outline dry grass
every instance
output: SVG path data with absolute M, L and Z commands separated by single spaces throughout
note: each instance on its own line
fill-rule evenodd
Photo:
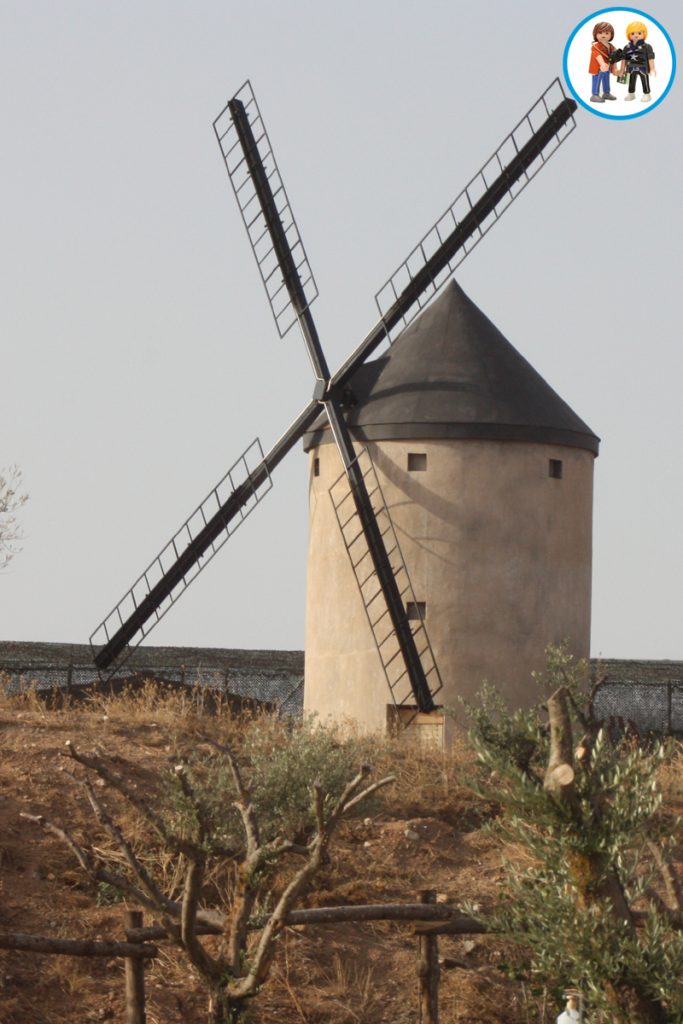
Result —
M 658 771 L 657 780 L 668 803 L 675 804 L 683 804 L 683 747 L 680 743 L 672 746 L 671 752 Z
M 224 708 L 209 715 L 190 697 L 149 686 L 135 694 L 112 696 L 49 711 L 33 691 L 18 697 L 0 695 L 0 730 L 3 754 L 0 764 L 0 928 L 38 934 L 122 938 L 124 904 L 96 906 L 96 894 L 64 847 L 19 818 L 19 811 L 41 813 L 110 848 L 109 839 L 98 832 L 80 790 L 59 770 L 67 737 L 84 750 L 98 749 L 114 759 L 116 770 L 127 771 L 152 800 L 177 748 L 192 749 L 202 734 L 240 746 L 252 722 L 233 718 Z M 343 824 L 333 846 L 332 857 L 306 901 L 308 905 L 414 900 L 420 888 L 436 888 L 440 899 L 475 901 L 485 911 L 495 900 L 500 877 L 501 849 L 479 826 L 493 811 L 465 787 L 472 768 L 471 754 L 461 745 L 449 756 L 372 738 L 357 750 L 372 752 L 376 776 L 395 773 L 398 782 L 358 817 Z M 416 1020 L 415 940 L 407 926 L 378 923 L 364 926 L 340 925 L 285 930 L 270 979 L 250 1012 L 250 1024 L 383 1024 L 407 1024 Z M 50 1024 L 123 1019 L 123 987 L 120 961 L 101 962 L 0 952 L 0 1024 Z M 505 946 L 493 937 L 480 937 L 470 950 L 463 938 L 442 938 L 440 951 L 457 966 L 443 971 L 440 997 L 443 1024 L 527 1024 L 538 1019 L 525 1006 L 521 985 L 505 980 L 496 968 Z M 204 1017 L 204 996 L 197 979 L 180 954 L 166 946 L 146 971 L 149 1024 L 179 1024 Z M 683 758 L 680 752 L 662 766 L 660 779 L 672 811 L 683 806 Z M 169 892 L 177 890 L 181 868 L 174 857 L 156 852 L 147 861 Z M 134 813 L 111 800 L 137 850 L 149 847 L 148 828 Z M 217 868 L 205 891 L 208 899 L 225 899 L 229 872 Z M 283 726 L 264 719 L 275 744 Z M 560 1010 L 548 1007 L 548 1021 Z

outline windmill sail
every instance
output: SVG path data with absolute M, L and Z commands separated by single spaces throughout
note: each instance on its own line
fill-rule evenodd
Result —
M 182 525 L 89 638 L 94 660 L 102 678 L 109 678 L 126 662 L 134 650 L 161 619 L 210 561 L 272 487 L 271 471 L 296 442 L 318 411 L 314 402 L 309 407 L 265 458 L 259 440 L 253 441 Z
M 409 705 L 413 697 L 411 681 L 391 619 L 372 561 L 364 531 L 359 526 L 359 517 L 345 473 L 328 489 L 343 542 L 372 634 L 393 703 L 398 708 Z M 405 606 L 415 609 L 419 607 L 390 513 L 368 449 L 363 447 L 357 458 L 381 534 L 384 539 L 401 600 Z M 432 699 L 439 693 L 443 685 L 428 635 L 423 616 L 419 615 L 410 627 Z
M 214 130 L 266 292 L 280 337 L 284 336 L 296 322 L 302 310 L 310 305 L 319 294 L 266 130 L 251 86 L 248 81 L 229 102 L 214 121 Z M 298 280 L 298 302 L 294 304 L 281 272 L 285 249 L 290 252 Z M 257 187 L 258 179 L 267 183 L 271 198 L 268 208 L 260 202 Z M 277 237 L 273 238 L 266 218 L 272 224 L 279 220 L 280 230 Z M 245 123 L 250 127 L 250 140 L 247 146 L 240 126 Z M 239 110 L 243 118 L 235 117 Z
M 447 280 L 576 126 L 572 114 L 577 104 L 565 96 L 559 79 L 555 79 L 505 139 L 376 295 L 376 303 L 389 332 L 402 329 L 407 326 Z
M 332 378 L 332 385 L 343 386 L 356 370 L 387 337 L 393 339 L 420 312 L 542 167 L 575 127 L 573 114 L 577 107 L 576 101 L 566 98 L 559 79 L 555 79 L 443 214 L 375 296 L 381 319 Z
M 261 219 L 270 241 L 270 251 L 274 264 L 269 276 L 281 278 L 292 312 L 298 321 L 317 380 L 316 393 L 326 413 L 334 439 L 341 457 L 358 523 L 363 535 L 388 620 L 402 660 L 412 696 L 421 712 L 434 710 L 433 696 L 386 547 L 383 535 L 360 468 L 337 395 L 328 389 L 329 372 L 316 327 L 309 306 L 301 274 L 304 263 L 307 275 L 310 271 L 307 260 L 298 258 L 287 239 L 287 224 L 294 222 L 288 200 L 278 205 L 277 190 L 285 191 L 278 173 L 277 177 L 261 156 L 260 143 L 274 164 L 271 147 L 250 87 L 246 86 L 240 91 L 250 97 L 247 105 L 238 95 L 226 105 L 234 124 L 242 159 L 234 158 L 235 168 L 244 168 L 245 177 L 238 189 L 252 194 L 249 204 L 252 210 L 249 223 L 257 223 Z M 262 275 L 261 255 L 258 246 L 249 234 L 255 257 Z M 238 202 L 239 192 L 231 175 Z

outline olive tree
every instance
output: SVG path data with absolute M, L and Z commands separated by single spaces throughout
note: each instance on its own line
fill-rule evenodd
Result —
M 394 780 L 392 775 L 370 784 L 370 767 L 350 768 L 358 749 L 353 743 L 333 743 L 325 730 L 303 723 L 290 732 L 265 720 L 248 725 L 238 758 L 231 745 L 204 734 L 195 736 L 187 753 L 175 753 L 164 778 L 143 794 L 135 781 L 135 764 L 120 771 L 121 761 L 82 751 L 69 741 L 66 755 L 81 768 L 68 774 L 83 788 L 99 827 L 84 841 L 40 815 L 22 815 L 65 843 L 93 882 L 151 911 L 158 921 L 154 937 L 168 940 L 182 951 L 207 989 L 209 1024 L 234 1024 L 265 983 L 289 914 L 307 893 L 320 869 L 328 862 L 331 839 L 340 822 L 371 795 Z M 172 870 L 160 871 L 160 864 L 172 864 Z
M 506 966 L 513 975 L 538 992 L 544 990 L 558 997 L 566 986 L 579 986 L 587 997 L 592 1024 L 638 1022 L 644 1024 L 679 1024 L 683 1019 L 683 888 L 670 858 L 680 823 L 663 813 L 663 797 L 657 774 L 668 755 L 665 743 L 640 743 L 637 736 L 614 736 L 591 719 L 591 694 L 581 684 L 581 669 L 560 649 L 552 650 L 546 683 L 553 693 L 534 710 L 511 712 L 491 686 L 482 691 L 479 704 L 470 709 L 481 774 L 478 788 L 502 806 L 498 826 L 505 839 L 524 851 L 524 857 L 510 857 L 495 920 L 490 925 L 514 938 L 517 950 Z

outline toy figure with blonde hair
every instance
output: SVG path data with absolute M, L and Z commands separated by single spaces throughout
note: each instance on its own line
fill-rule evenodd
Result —
M 597 22 L 593 28 L 593 43 L 591 48 L 590 61 L 588 70 L 592 77 L 592 87 L 591 102 L 601 103 L 607 100 L 615 100 L 616 98 L 610 91 L 610 58 L 615 49 L 611 41 L 614 36 L 614 28 L 609 22 Z M 602 95 L 599 94 L 602 86 Z
M 640 21 L 634 21 L 627 26 L 626 33 L 628 41 L 622 52 L 623 58 L 620 73 L 628 72 L 628 92 L 625 99 L 632 102 L 635 98 L 636 82 L 640 78 L 643 94 L 641 102 L 651 102 L 651 93 L 649 75 L 656 75 L 654 60 L 655 55 L 651 46 L 645 42 L 648 32 L 646 25 Z
M 582 997 L 580 991 L 571 989 L 564 993 L 565 997 L 567 1001 L 565 1010 L 557 1017 L 556 1024 L 580 1024 L 583 1018 L 582 1005 Z

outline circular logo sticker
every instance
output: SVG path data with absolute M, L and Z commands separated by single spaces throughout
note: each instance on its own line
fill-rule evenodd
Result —
M 563 63 L 566 82 L 577 102 L 596 116 L 617 120 L 627 120 L 647 114 L 662 102 L 671 88 L 675 76 L 676 58 L 673 43 L 664 26 L 646 12 L 632 8 L 618 7 L 597 10 L 585 18 L 574 28 L 565 47 Z

